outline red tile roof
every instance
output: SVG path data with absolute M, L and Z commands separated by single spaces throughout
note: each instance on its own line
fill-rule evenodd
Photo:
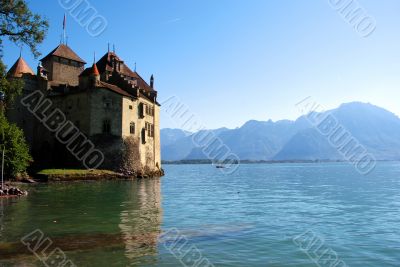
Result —
M 97 66 L 100 72 L 100 73 L 104 73 L 106 71 L 111 72 L 114 70 L 113 67 L 113 59 L 114 57 L 117 61 L 121 62 L 120 69 L 116 70 L 123 75 L 132 78 L 134 82 L 135 80 L 137 86 L 142 89 L 149 90 L 149 91 L 153 90 L 148 84 L 136 71 L 132 71 L 123 61 L 122 59 L 117 56 L 114 52 L 108 52 L 97 62 Z
M 152 91 L 153 89 L 153 87 L 152 89 L 145 80 L 136 72 L 134 72 L 134 78 L 136 78 L 137 86 L 142 89 L 145 89 L 147 91 Z
M 92 74 L 98 76 L 100 76 L 100 74 L 97 67 L 95 63 L 94 63 L 92 67 Z
M 132 95 L 127 92 L 123 90 L 117 86 L 104 82 L 100 81 L 100 83 L 96 86 L 100 88 L 105 88 L 110 90 L 116 93 L 124 96 L 133 97 Z
M 99 71 L 96 64 L 92 64 L 94 65 L 91 67 L 86 68 L 84 71 L 83 70 L 79 76 L 80 77 L 85 76 L 89 76 L 93 74 L 98 75 L 100 75 Z M 95 69 L 92 68 L 95 67 Z
M 34 75 L 34 73 L 33 71 L 22 57 L 19 57 L 18 59 L 10 69 L 7 74 L 7 76 L 12 77 L 22 77 L 23 74 L 29 74 Z
M 84 71 L 82 71 L 80 75 L 79 76 L 79 77 L 84 76 L 89 76 L 92 72 L 92 67 L 87 67 L 89 68 L 84 69 Z
M 42 61 L 47 58 L 51 56 L 56 56 L 64 58 L 73 60 L 85 64 L 86 62 L 77 55 L 71 48 L 66 45 L 62 44 L 61 44 L 58 46 L 46 56 L 40 60 Z

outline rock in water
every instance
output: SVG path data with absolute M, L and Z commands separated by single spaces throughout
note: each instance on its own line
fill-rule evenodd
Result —
M 28 192 L 24 190 L 22 190 L 16 187 L 12 187 L 6 186 L 4 188 L 0 189 L 0 196 L 12 197 L 13 196 L 24 196 L 28 194 Z

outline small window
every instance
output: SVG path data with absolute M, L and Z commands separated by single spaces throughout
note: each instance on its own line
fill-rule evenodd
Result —
M 111 132 L 111 124 L 109 120 L 104 120 L 103 123 L 103 128 L 102 130 L 104 134 L 110 134 Z
M 146 142 L 146 132 L 145 128 L 142 128 L 141 134 L 141 138 L 142 144 L 145 144 Z
M 147 136 L 150 137 L 154 137 L 154 125 L 150 123 L 146 122 L 145 125 L 145 131 L 147 132 Z
M 144 105 L 146 106 L 145 109 L 145 114 L 150 116 L 154 116 L 154 107 L 148 106 L 150 105 Z
M 133 106 L 131 105 L 129 105 L 129 109 L 132 110 L 133 108 Z
M 145 108 L 145 104 L 141 103 L 138 105 L 138 113 L 140 118 L 144 118 Z
M 135 134 L 135 124 L 136 123 L 132 122 L 130 124 L 130 134 Z
M 110 99 L 104 99 L 104 108 L 106 108 L 107 109 L 112 107 L 112 100 Z

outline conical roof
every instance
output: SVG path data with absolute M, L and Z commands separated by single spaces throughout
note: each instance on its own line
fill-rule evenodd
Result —
M 23 74 L 29 74 L 34 75 L 34 73 L 33 71 L 22 57 L 21 55 L 18 59 L 10 69 L 7 74 L 8 78 L 9 77 L 19 78 L 23 76 Z
M 92 75 L 99 76 L 100 76 L 100 74 L 97 67 L 96 63 L 94 63 L 92 67 Z

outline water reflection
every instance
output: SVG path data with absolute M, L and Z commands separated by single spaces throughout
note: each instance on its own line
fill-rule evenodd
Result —
M 133 263 L 140 257 L 152 255 L 157 255 L 157 241 L 160 231 L 160 227 L 162 219 L 161 202 L 161 188 L 159 179 L 150 179 L 148 180 L 139 180 L 137 184 L 137 190 L 133 190 L 128 196 L 127 200 L 122 203 L 123 209 L 120 215 L 120 222 L 119 226 L 125 246 L 125 256 Z
M 160 230 L 162 218 L 161 201 L 161 188 L 159 179 L 147 179 L 145 180 L 101 182 L 89 183 L 56 184 L 42 185 L 30 188 L 30 194 L 27 198 L 15 199 L 0 199 L 0 266 L 39 266 L 43 264 L 19 241 L 22 237 L 37 229 L 41 230 L 55 244 L 50 249 L 59 247 L 76 266 L 102 266 L 122 266 L 153 265 L 157 258 L 157 241 Z

